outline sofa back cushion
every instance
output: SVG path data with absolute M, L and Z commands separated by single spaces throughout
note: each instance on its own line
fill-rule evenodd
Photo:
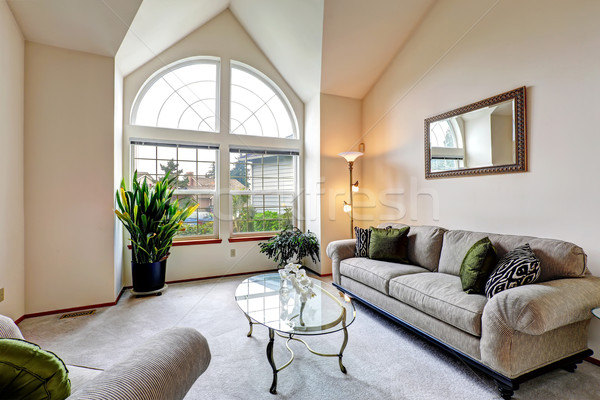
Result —
M 422 267 L 433 272 L 437 271 L 438 267 L 444 234 L 446 230 L 440 227 L 432 226 L 410 226 L 410 230 L 408 234 L 408 258 L 411 263 Z M 409 226 L 401 223 L 381 223 L 377 228 L 384 228 L 390 226 L 397 229 Z M 460 269 L 460 261 L 459 266 Z
M 540 261 L 540 273 L 539 282 L 562 278 L 579 277 L 590 274 L 586 266 L 586 255 L 582 248 L 574 244 L 559 240 L 538 238 L 525 236 L 493 234 L 477 232 L 453 230 L 445 232 L 439 263 L 439 272 L 459 275 L 461 263 L 466 253 L 473 244 L 487 236 L 496 250 L 499 259 L 515 248 L 528 243 Z

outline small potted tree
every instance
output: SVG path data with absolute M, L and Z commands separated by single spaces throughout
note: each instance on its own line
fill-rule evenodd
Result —
M 279 268 L 283 267 L 295 258 L 297 264 L 302 264 L 302 260 L 306 257 L 310 257 L 314 263 L 320 260 L 320 249 L 319 242 L 315 234 L 310 231 L 304 233 L 296 227 L 288 227 L 277 235 L 267 241 L 259 244 L 260 248 L 260 252 L 266 254 L 268 258 L 272 259 L 277 263 Z
M 166 263 L 174 236 L 180 231 L 184 230 L 183 221 L 187 218 L 198 208 L 197 204 L 180 209 L 178 200 L 173 201 L 174 181 L 169 179 L 169 172 L 153 186 L 148 185 L 145 177 L 141 185 L 138 181 L 136 170 L 132 182 L 132 190 L 127 190 L 124 179 L 116 195 L 117 208 L 114 212 L 129 232 L 132 252 L 132 272 L 133 290 L 136 295 L 156 293 L 160 294 L 165 285 Z

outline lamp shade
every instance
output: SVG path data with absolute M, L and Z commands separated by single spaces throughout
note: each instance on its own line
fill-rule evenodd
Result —
M 345 158 L 347 162 L 353 162 L 358 158 L 364 154 L 361 152 L 343 152 L 338 154 L 338 155 L 343 157 Z

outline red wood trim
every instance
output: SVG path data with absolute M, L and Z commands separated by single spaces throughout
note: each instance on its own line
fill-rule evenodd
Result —
M 198 239 L 196 240 L 190 240 L 174 241 L 172 244 L 173 247 L 182 246 L 194 245 L 211 244 L 217 244 L 222 242 L 222 239 Z
M 211 276 L 205 277 L 192 278 L 177 280 L 167 281 L 164 283 L 169 284 L 182 283 L 212 279 L 219 278 L 239 276 L 241 275 L 258 274 L 272 272 L 277 271 L 277 269 L 270 269 L 268 270 L 264 270 L 248 272 L 244 272 L 232 274 L 218 275 Z M 126 289 L 131 289 L 132 287 L 131 285 L 123 287 Z
M 24 315 L 21 319 L 26 319 L 31 318 L 56 314 L 60 314 L 70 312 L 87 310 L 89 309 L 107 307 L 116 305 L 116 302 L 107 302 L 109 303 L 104 303 L 92 305 L 62 309 L 48 311 L 36 313 L 28 314 Z
M 115 301 L 115 306 L 118 303 L 125 290 L 125 288 L 121 288 L 121 289 L 118 296 L 117 297 Z
M 600 360 L 597 359 L 593 357 L 588 357 L 584 359 L 586 361 L 597 366 L 600 366 Z
M 218 275 L 206 277 L 194 278 L 178 280 L 169 281 L 165 282 L 168 284 L 181 283 L 197 281 L 219 278 L 230 277 L 253 274 L 259 274 L 278 271 L 276 267 L 275 269 L 272 269 L 256 271 L 236 273 L 232 274 Z
M 275 236 L 276 235 L 270 235 L 266 236 L 256 236 L 236 237 L 231 237 L 228 239 L 230 243 L 238 242 L 257 241 L 261 241 L 268 240 Z
M 121 297 L 125 289 L 126 288 L 122 288 L 119 294 L 114 302 L 104 303 L 92 305 L 76 307 L 71 308 L 54 310 L 30 314 L 26 314 L 14 321 L 17 325 L 25 319 L 37 317 L 64 313 L 69 312 L 81 311 L 96 308 L 100 308 L 113 306 L 117 304 Z
M 76 307 L 64 309 L 53 310 L 42 312 L 23 315 L 15 321 L 17 325 L 25 319 L 37 317 L 64 313 L 69 312 L 81 311 L 96 308 L 108 307 L 116 305 L 119 301 L 126 289 L 132 288 L 132 286 L 124 286 L 114 302 L 104 303 L 92 305 Z M 189 282 L 220 278 L 254 274 L 258 274 L 277 271 L 277 268 L 265 270 L 219 275 L 204 277 L 168 281 L 165 283 L 169 284 Z
M 172 246 L 172 247 L 185 246 L 194 245 L 213 244 L 217 244 L 222 242 L 222 239 L 196 239 L 194 240 L 189 240 L 173 241 Z M 128 249 L 131 249 L 132 247 L 131 245 L 127 245 Z

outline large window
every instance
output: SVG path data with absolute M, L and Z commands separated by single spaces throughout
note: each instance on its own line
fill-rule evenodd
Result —
M 165 176 L 168 171 L 170 176 L 175 182 L 175 196 L 179 201 L 181 208 L 190 204 L 199 204 L 198 210 L 183 222 L 185 231 L 180 233 L 177 237 L 202 236 L 216 236 L 214 222 L 215 208 L 218 147 L 213 145 L 169 144 L 148 141 L 132 140 L 133 170 L 138 170 L 138 179 L 141 181 L 145 179 L 151 185 Z
M 140 179 L 146 179 L 151 185 L 168 173 L 176 179 L 176 194 L 182 206 L 192 203 L 199 205 L 198 211 L 185 221 L 185 232 L 178 235 L 179 239 L 197 236 L 219 238 L 219 221 L 223 221 L 221 231 L 229 228 L 231 236 L 250 236 L 254 233 L 275 232 L 293 224 L 298 207 L 297 203 L 300 138 L 298 121 L 291 104 L 281 88 L 261 72 L 250 66 L 237 61 L 203 56 L 176 61 L 157 71 L 146 80 L 133 100 L 130 115 L 130 125 L 125 128 L 131 144 L 131 176 L 136 169 Z M 218 105 L 224 103 L 230 105 L 227 116 Z M 221 74 L 221 68 L 230 68 L 230 74 Z M 223 182 L 219 182 L 219 169 L 223 172 Z M 225 87 L 222 76 L 230 76 Z M 230 170 L 228 183 L 226 170 Z M 201 143 L 194 143 L 195 136 Z
M 169 66 L 157 72 L 146 82 L 135 100 L 131 118 L 132 125 L 215 132 L 218 130 L 218 72 L 219 62 L 213 59 L 200 58 L 187 60 Z
M 230 153 L 230 193 L 233 222 L 233 234 L 240 234 L 258 232 L 271 232 L 280 230 L 293 223 L 293 215 L 295 210 L 297 177 L 298 152 L 266 150 L 262 151 L 238 149 L 231 148 Z

